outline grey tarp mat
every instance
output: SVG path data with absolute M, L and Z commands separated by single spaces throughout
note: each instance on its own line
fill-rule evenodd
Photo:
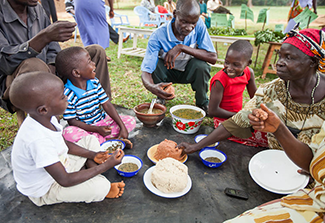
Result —
M 249 209 L 268 201 L 281 197 L 280 195 L 269 192 L 258 186 L 251 178 L 248 171 L 248 164 L 251 157 L 263 149 L 241 145 L 227 140 L 220 142 L 218 149 L 226 153 L 228 159 L 221 167 L 214 169 L 204 166 L 199 157 L 198 153 L 190 154 L 186 162 L 192 182 L 192 188 L 187 194 L 179 198 L 169 199 L 159 197 L 148 190 L 143 183 L 143 176 L 146 170 L 153 165 L 146 155 L 147 150 L 153 145 L 157 144 L 166 139 L 172 140 L 178 143 L 183 141 L 194 143 L 194 137 L 198 134 L 207 134 L 213 131 L 213 127 L 202 126 L 197 134 L 189 135 L 177 133 L 172 127 L 170 118 L 165 118 L 158 127 L 147 128 L 137 121 L 136 129 L 129 136 L 134 145 L 134 149 L 125 149 L 125 154 L 132 154 L 141 158 L 144 164 L 138 175 L 131 178 L 120 177 L 113 168 L 103 174 L 112 182 L 123 180 L 126 184 L 125 191 L 122 197 L 117 199 L 106 199 L 101 202 L 88 204 L 84 203 L 65 203 L 40 207 L 35 206 L 29 199 L 18 192 L 13 179 L 10 161 L 11 147 L 1 152 L 0 161 L 0 210 L 1 222 L 130 222 L 219 222 L 236 216 Z M 223 191 L 227 187 L 241 189 L 247 192 L 250 197 L 247 201 L 226 196 Z M 134 115 L 132 111 L 118 107 L 118 113 Z

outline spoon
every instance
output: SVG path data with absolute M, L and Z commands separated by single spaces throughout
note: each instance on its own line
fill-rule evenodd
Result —
M 153 114 L 152 110 L 153 110 L 154 105 L 156 102 L 156 98 L 155 98 L 153 99 L 152 100 L 152 101 L 148 110 L 147 114 Z

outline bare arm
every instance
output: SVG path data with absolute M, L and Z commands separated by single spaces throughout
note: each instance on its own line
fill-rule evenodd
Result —
M 182 153 L 184 154 L 188 154 L 193 153 L 203 148 L 216 142 L 218 142 L 226 139 L 232 135 L 221 125 L 219 125 L 215 130 L 206 137 L 202 139 L 199 143 L 195 144 L 191 144 L 183 142 L 178 145 L 179 148 L 183 149 Z
M 114 11 L 113 4 L 113 0 L 108 0 L 108 3 L 110 8 L 109 17 L 112 18 L 114 17 Z
M 209 115 L 213 116 L 214 117 L 225 118 L 229 118 L 236 114 L 235 112 L 231 112 L 226 110 L 219 107 L 223 97 L 224 88 L 220 82 L 221 81 L 215 81 L 215 82 L 212 86 L 210 95 L 209 108 L 209 112 L 208 110 Z
M 86 181 L 95 176 L 106 171 L 111 168 L 120 163 L 124 155 L 124 153 L 122 150 L 118 150 L 113 153 L 113 155 L 109 157 L 107 161 L 102 164 L 86 169 L 83 169 L 79 171 L 71 173 L 67 173 L 64 167 L 61 162 L 58 162 L 49 166 L 45 167 L 45 169 L 54 179 L 59 184 L 64 187 L 68 187 L 76 185 Z
M 248 82 L 247 86 L 246 86 L 248 93 L 251 99 L 252 98 L 253 98 L 257 89 L 255 81 L 255 78 L 253 69 L 249 68 L 250 70 L 251 76 L 249 81 Z
M 252 125 L 254 129 L 261 131 L 268 132 L 272 132 L 275 136 L 281 145 L 288 156 L 296 165 L 300 167 L 304 170 L 309 171 L 310 163 L 313 157 L 312 151 L 309 146 L 296 139 L 288 129 L 276 115 L 273 111 L 269 110 L 264 104 L 261 104 L 261 109 L 265 112 L 267 113 L 267 118 L 261 118 L 261 112 L 259 112 L 260 109 L 254 109 L 252 113 L 248 116 Z
M 128 138 L 128 132 L 123 122 L 117 112 L 115 108 L 112 103 L 108 100 L 108 101 L 103 104 L 102 103 L 103 108 L 105 111 L 118 125 L 120 127 L 119 138 Z
M 313 0 L 313 9 L 315 14 L 317 14 L 317 0 Z

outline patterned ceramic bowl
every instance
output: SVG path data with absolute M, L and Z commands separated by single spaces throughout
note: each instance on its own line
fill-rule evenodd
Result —
M 206 115 L 205 111 L 198 107 L 190 105 L 177 105 L 170 108 L 170 112 L 172 117 L 172 125 L 175 131 L 185 134 L 191 134 L 196 133 L 199 129 L 203 119 Z M 173 114 L 177 109 L 190 109 L 201 112 L 201 113 L 203 116 L 203 117 L 196 119 L 189 119 L 181 118 Z

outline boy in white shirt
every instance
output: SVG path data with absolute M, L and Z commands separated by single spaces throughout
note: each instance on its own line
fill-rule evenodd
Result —
M 105 152 L 99 152 L 100 146 L 98 140 L 92 136 L 85 137 L 76 144 L 64 140 L 62 136 L 62 128 L 55 116 L 63 114 L 67 106 L 67 99 L 63 92 L 64 88 L 63 83 L 58 77 L 50 73 L 42 72 L 31 72 L 22 74 L 15 79 L 11 86 L 9 94 L 13 104 L 28 114 L 18 132 L 14 142 L 11 156 L 14 178 L 17 183 L 17 189 L 34 203 L 38 206 L 64 202 L 92 202 L 101 201 L 105 198 L 118 198 L 123 194 L 125 185 L 123 181 L 115 183 L 111 183 L 101 174 L 116 165 L 120 163 L 124 155 L 123 150 L 117 150 L 111 157 Z

